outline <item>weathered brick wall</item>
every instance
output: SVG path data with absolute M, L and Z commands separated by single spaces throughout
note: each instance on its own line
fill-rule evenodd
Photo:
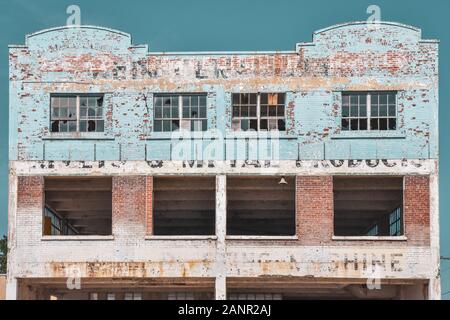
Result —
M 146 201 L 147 197 L 146 182 L 147 180 L 145 176 L 125 176 L 121 177 L 113 177 L 112 198 L 113 203 L 112 208 L 112 227 L 113 235 L 118 238 L 125 238 L 134 241 L 139 238 L 144 238 L 146 231 L 146 222 L 147 216 L 146 211 L 147 205 Z
M 60 241 L 42 240 L 43 177 L 18 177 L 17 211 L 12 227 L 17 240 L 14 249 L 14 276 L 63 277 L 72 263 L 80 266 L 84 275 L 94 277 L 127 276 L 128 267 L 147 277 L 215 277 L 216 242 L 208 240 L 144 240 L 152 231 L 152 177 L 145 176 L 153 167 L 139 165 L 136 160 L 162 160 L 170 167 L 171 139 L 153 132 L 153 94 L 172 92 L 207 92 L 208 129 L 230 134 L 232 92 L 286 92 L 286 131 L 280 141 L 280 160 L 388 159 L 388 166 L 396 159 L 437 159 L 438 101 L 438 44 L 422 39 L 420 30 L 407 26 L 383 23 L 370 30 L 363 22 L 329 28 L 315 33 L 312 43 L 298 44 L 296 50 L 270 53 L 168 54 L 149 52 L 145 46 L 132 46 L 130 34 L 95 27 L 59 28 L 37 33 L 28 37 L 25 46 L 12 46 L 9 51 L 10 79 L 10 163 L 22 162 L 25 176 L 37 168 L 43 168 L 43 175 L 74 173 L 84 175 L 108 174 L 113 176 L 113 236 L 106 239 L 85 239 Z M 425 177 L 407 177 L 405 181 L 405 217 L 407 241 L 377 241 L 367 242 L 333 241 L 333 184 L 327 168 L 319 164 L 310 169 L 291 166 L 292 170 L 309 170 L 310 177 L 297 177 L 297 233 L 299 241 L 229 241 L 227 275 L 278 275 L 309 276 L 312 272 L 323 277 L 331 276 L 325 266 L 336 251 L 356 249 L 383 251 L 388 248 L 403 249 L 407 267 L 396 278 L 431 277 L 430 249 L 422 246 L 429 244 L 429 191 Z M 398 131 L 391 132 L 350 133 L 348 137 L 340 131 L 341 90 L 398 90 Z M 54 139 L 49 131 L 50 115 L 49 101 L 51 93 L 105 93 L 105 133 L 80 134 L 76 139 Z M 362 172 L 377 174 L 379 170 L 396 170 L 388 174 L 411 174 L 416 169 L 397 163 L 391 167 L 352 167 L 337 174 Z M 233 174 L 240 174 L 244 168 L 235 168 Z M 201 175 L 206 167 L 194 172 Z M 78 166 L 87 171 L 72 170 Z M 44 164 L 33 160 L 48 160 Z M 109 159 L 117 162 L 105 165 Z M 135 176 L 123 176 L 124 172 Z
M 236 92 L 286 92 L 286 136 L 294 138 L 282 141 L 280 153 L 283 159 L 332 159 L 437 158 L 437 108 L 438 46 L 436 42 L 422 39 L 420 30 L 399 24 L 385 23 L 369 26 L 362 23 L 352 23 L 342 26 L 335 26 L 316 32 L 312 43 L 298 43 L 296 50 L 270 53 L 170 54 L 149 53 L 145 46 L 132 46 L 130 35 L 102 28 L 89 27 L 52 29 L 29 36 L 25 46 L 11 47 L 9 51 L 11 118 L 17 120 L 11 127 L 10 159 L 25 160 L 117 160 L 170 159 L 170 140 L 159 140 L 153 129 L 153 97 L 154 93 L 181 92 L 202 92 L 208 94 L 208 130 L 216 129 L 224 135 L 231 130 L 231 93 Z M 348 90 L 398 90 L 398 129 L 395 135 L 405 139 L 385 139 L 381 145 L 377 139 L 330 139 L 341 134 L 339 118 L 341 103 L 338 92 Z M 67 141 L 48 139 L 50 118 L 49 99 L 51 93 L 76 93 L 90 92 L 105 93 L 105 139 L 95 140 L 90 132 L 90 138 Z M 375 133 L 380 136 L 389 136 L 393 133 Z
M 404 196 L 404 209 L 405 233 L 408 238 L 408 242 L 417 245 L 430 245 L 430 190 L 429 177 L 425 176 L 406 176 L 404 182 L 405 187 Z
M 42 221 L 44 202 L 44 177 L 28 176 L 18 176 L 17 197 L 17 201 L 16 238 L 19 245 L 25 245 L 34 246 L 38 245 L 42 235 Z
M 84 237 L 62 241 L 42 239 L 43 177 L 18 177 L 18 202 L 15 234 L 17 238 L 12 263 L 15 277 L 66 277 L 73 266 L 79 267 L 84 277 L 128 277 L 134 275 L 138 277 L 210 277 L 215 275 L 216 242 L 212 240 L 149 240 L 144 238 L 151 232 L 151 213 L 152 176 L 113 176 L 113 237 L 106 239 Z M 364 255 L 381 257 L 384 253 L 389 260 L 392 254 L 401 255 L 403 270 L 388 274 L 395 278 L 428 278 L 434 268 L 430 263 L 429 232 L 429 195 L 428 178 L 423 176 L 406 176 L 405 181 L 405 219 L 408 241 L 348 241 L 332 240 L 333 230 L 333 175 L 315 176 L 298 176 L 296 181 L 297 191 L 296 197 L 298 241 L 286 240 L 227 240 L 227 273 L 231 276 L 285 275 L 302 276 L 314 274 L 320 277 L 341 277 L 349 275 L 328 269 L 331 264 L 357 252 L 360 257 Z M 357 277 L 367 277 L 357 269 L 352 276 Z
M 329 243 L 333 234 L 333 176 L 297 176 L 296 183 L 296 218 L 297 233 L 300 243 L 306 245 L 317 245 L 325 243 Z
M 337 245 L 351 245 L 356 243 L 349 241 L 338 240 L 332 241 L 334 231 L 333 224 L 333 176 L 297 176 L 296 185 L 296 218 L 297 234 L 302 245 L 316 245 L 320 244 Z M 428 176 L 405 176 L 404 181 L 404 208 L 403 212 L 405 233 L 407 240 L 403 245 L 414 246 L 430 246 L 430 188 Z M 374 246 L 395 243 L 398 241 L 358 241 L 358 245 Z
M 152 176 L 148 176 L 147 178 L 146 176 L 146 231 L 149 236 L 153 233 L 153 178 Z

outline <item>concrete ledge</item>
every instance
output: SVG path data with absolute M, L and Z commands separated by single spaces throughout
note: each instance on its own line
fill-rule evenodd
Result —
M 72 236 L 42 236 L 41 241 L 107 241 L 114 240 L 114 236 L 112 235 L 103 236 L 97 235 L 90 235 L 74 236 L 70 235 Z
M 209 236 L 198 235 L 190 236 L 187 235 L 185 236 L 179 235 L 181 236 L 164 236 L 152 235 L 148 235 L 150 236 L 145 236 L 145 240 L 175 240 L 173 241 L 180 240 L 216 240 L 218 236 L 213 235 Z
M 226 236 L 226 240 L 298 240 L 298 236 Z
M 391 132 L 387 131 L 377 131 L 363 132 L 349 131 L 345 131 L 333 135 L 330 137 L 332 140 L 347 139 L 406 139 L 406 133 L 402 132 L 394 131 Z
M 333 235 L 332 240 L 340 241 L 338 240 L 347 241 L 407 241 L 407 237 L 405 236 L 334 236 Z
M 77 133 L 77 134 L 70 135 L 72 134 L 52 134 L 46 135 L 42 137 L 42 140 L 115 140 L 114 136 L 107 135 L 90 134 L 89 133 L 85 134 L 81 134 Z

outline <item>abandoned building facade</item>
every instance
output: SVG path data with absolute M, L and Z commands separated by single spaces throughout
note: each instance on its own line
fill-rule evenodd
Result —
M 7 282 L 7 299 L 355 299 L 439 299 L 438 118 L 438 40 L 423 40 L 419 29 L 402 24 L 354 22 L 325 28 L 314 33 L 312 42 L 298 43 L 293 51 L 253 52 L 153 52 L 145 45 L 133 45 L 129 33 L 92 26 L 67 26 L 40 31 L 27 36 L 25 45 L 9 46 L 10 113 L 9 252 Z

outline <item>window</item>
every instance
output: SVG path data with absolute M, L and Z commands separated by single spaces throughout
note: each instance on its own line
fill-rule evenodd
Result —
M 154 132 L 169 132 L 179 130 L 179 129 L 193 131 L 207 131 L 207 125 L 206 95 L 202 94 L 186 95 L 171 95 L 155 95 L 154 100 Z
M 231 300 L 282 300 L 282 295 L 277 293 L 230 293 L 228 299 Z
M 98 293 L 90 293 L 89 296 L 89 300 L 99 300 L 99 296 Z
M 51 132 L 104 132 L 103 102 L 103 95 L 51 95 Z
M 378 234 L 378 226 L 376 223 L 367 233 L 366 235 L 369 236 L 377 236 Z
M 46 206 L 44 210 L 44 225 L 43 223 L 44 231 L 44 235 L 76 235 L 77 233 L 76 229 L 65 219 L 59 215 L 53 210 Z
M 403 177 L 351 177 L 337 176 L 333 178 L 334 200 L 334 236 L 399 236 L 403 235 L 402 223 L 403 185 Z
M 194 294 L 191 292 L 176 292 L 172 293 L 168 293 L 168 300 L 194 300 Z
M 116 297 L 115 293 L 107 293 L 107 300 L 115 300 L 116 298 Z
M 232 126 L 235 131 L 255 131 L 274 130 L 285 131 L 285 93 L 234 93 L 232 99 L 233 108 L 232 121 Z
M 401 207 L 397 208 L 391 213 L 389 218 L 390 222 L 390 235 L 393 236 L 397 236 L 401 235 L 402 231 L 402 226 L 401 211 Z
M 343 131 L 350 131 L 377 130 L 381 131 L 392 130 L 397 130 L 397 121 L 396 92 L 357 92 L 353 93 L 342 93 L 342 119 L 341 126 Z
M 124 298 L 124 300 L 142 300 L 142 294 L 140 293 L 125 293 Z

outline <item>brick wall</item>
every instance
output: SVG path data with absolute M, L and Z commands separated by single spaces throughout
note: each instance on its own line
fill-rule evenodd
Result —
M 404 182 L 405 189 L 404 192 L 404 210 L 405 232 L 409 243 L 417 245 L 430 245 L 430 197 L 429 176 L 406 176 Z
M 146 230 L 146 200 L 147 196 L 146 191 L 146 176 L 122 176 L 120 177 L 113 177 L 112 196 L 112 206 L 113 210 L 112 215 L 112 224 L 113 236 L 121 238 L 134 239 L 136 240 L 145 236 Z
M 40 241 L 42 234 L 42 218 L 44 202 L 44 178 L 35 176 L 18 176 L 17 205 L 17 218 L 16 222 L 18 227 L 17 234 L 18 243 L 29 244 L 36 244 L 36 241 Z
M 313 245 L 321 244 L 330 241 L 333 234 L 333 180 L 332 176 L 297 176 L 296 183 L 296 224 L 297 234 L 302 244 Z
M 297 234 L 302 245 L 333 244 L 338 245 L 355 245 L 355 242 L 349 241 L 332 241 L 333 232 L 333 176 L 297 176 L 296 185 L 296 214 L 297 220 L 296 222 Z M 405 234 L 408 240 L 406 245 L 415 245 L 426 246 L 430 245 L 430 199 L 429 176 L 406 176 L 404 182 L 404 216 Z M 365 245 L 374 246 L 389 243 L 393 243 L 393 241 L 359 241 L 357 245 Z M 400 244 L 396 240 L 395 244 Z
M 296 228 L 301 244 L 312 245 L 332 243 L 333 227 L 333 176 L 298 176 L 296 180 Z M 153 177 L 139 176 L 113 177 L 113 235 L 131 238 L 137 238 L 152 234 L 153 226 Z M 426 246 L 430 244 L 430 192 L 428 176 L 406 176 L 404 183 L 404 211 L 405 231 L 409 245 L 422 245 Z M 18 201 L 17 222 L 23 235 L 18 237 L 19 241 L 32 242 L 41 237 L 42 233 L 42 217 L 44 182 L 43 177 L 28 177 L 20 176 L 18 180 Z
M 153 178 L 152 176 L 148 176 L 147 178 L 146 176 L 146 231 L 149 236 L 153 233 Z

